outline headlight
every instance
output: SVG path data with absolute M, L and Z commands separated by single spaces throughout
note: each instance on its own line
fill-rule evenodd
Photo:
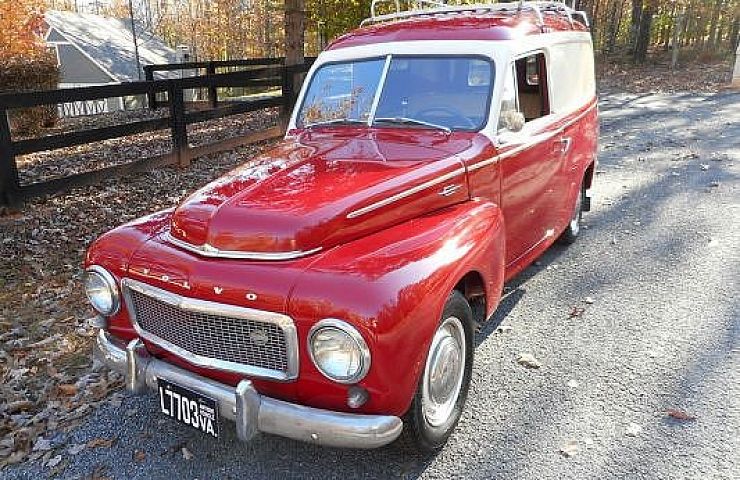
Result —
M 115 314 L 118 310 L 120 306 L 120 299 L 119 292 L 114 276 L 100 266 L 94 265 L 87 269 L 84 276 L 84 284 L 87 297 L 94 309 L 103 315 L 109 316 Z
M 331 380 L 341 383 L 349 384 L 358 382 L 366 375 L 370 367 L 370 352 L 364 340 L 357 330 L 346 322 L 334 319 L 325 319 L 317 323 L 311 330 L 308 337 L 308 346 L 310 355 L 314 364 L 322 374 Z

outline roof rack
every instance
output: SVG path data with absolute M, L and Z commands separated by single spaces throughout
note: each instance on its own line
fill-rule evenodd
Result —
M 361 27 L 368 25 L 392 22 L 411 18 L 433 16 L 442 16 L 460 14 L 483 13 L 518 14 L 524 11 L 532 12 L 537 18 L 539 28 L 544 28 L 544 19 L 543 14 L 551 13 L 565 16 L 573 29 L 576 17 L 580 17 L 578 21 L 586 27 L 590 27 L 586 12 L 573 9 L 575 0 L 570 0 L 574 3 L 570 7 L 565 0 L 555 1 L 524 1 L 504 3 L 491 3 L 464 5 L 448 5 L 445 0 L 372 0 L 370 8 L 370 16 L 360 23 Z M 377 8 L 381 5 L 389 5 L 396 10 L 386 14 L 377 14 Z M 402 9 L 402 5 L 415 8 Z

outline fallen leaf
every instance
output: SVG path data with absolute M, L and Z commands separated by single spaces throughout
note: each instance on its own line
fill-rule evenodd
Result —
M 113 444 L 115 440 L 114 438 L 109 439 L 99 438 L 94 438 L 86 443 L 87 448 L 110 448 Z
M 72 384 L 62 384 L 57 386 L 57 390 L 61 395 L 68 396 L 73 396 L 77 394 L 78 390 L 76 385 Z
M 19 400 L 21 401 L 16 401 L 8 403 L 6 407 L 6 413 L 11 414 L 17 413 L 20 411 L 30 410 L 33 406 L 33 402 L 26 400 Z
M 61 455 L 57 455 L 49 460 L 46 465 L 47 467 L 51 468 L 55 467 L 62 461 L 62 457 Z
M 579 447 L 576 441 L 573 440 L 568 442 L 560 449 L 560 453 L 564 456 L 568 458 L 575 456 L 579 452 Z
M 585 311 L 585 308 L 581 307 L 573 306 L 569 314 L 569 318 L 573 318 L 581 316 Z
M 691 421 L 696 419 L 696 417 L 685 412 L 681 410 L 671 408 L 666 411 L 666 413 L 668 416 L 678 420 L 687 421 Z
M 133 460 L 137 462 L 141 462 L 145 461 L 146 457 L 146 453 L 144 451 L 140 450 L 134 450 L 133 456 Z
M 528 368 L 539 369 L 542 365 L 533 355 L 529 354 L 522 354 L 516 359 L 519 364 Z
M 193 453 L 185 447 L 182 447 L 181 451 L 182 453 L 183 458 L 186 460 L 192 460 L 194 457 Z

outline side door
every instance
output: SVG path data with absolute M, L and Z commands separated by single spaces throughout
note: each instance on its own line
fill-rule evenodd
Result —
M 497 142 L 501 174 L 502 207 L 504 214 L 507 244 L 506 263 L 510 265 L 556 234 L 558 211 L 557 185 L 563 158 L 563 144 L 561 140 L 561 133 L 553 123 L 553 117 L 550 113 L 546 57 L 542 51 L 527 54 L 516 59 L 507 70 L 499 120 Z

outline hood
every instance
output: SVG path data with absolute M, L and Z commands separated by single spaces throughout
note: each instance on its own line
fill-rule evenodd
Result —
M 465 170 L 458 153 L 471 146 L 470 136 L 415 129 L 411 132 L 399 130 L 375 131 L 348 129 L 326 129 L 286 139 L 274 149 L 204 187 L 189 197 L 176 210 L 171 221 L 170 238 L 181 246 L 211 255 L 251 258 L 290 258 L 322 250 L 468 198 Z

